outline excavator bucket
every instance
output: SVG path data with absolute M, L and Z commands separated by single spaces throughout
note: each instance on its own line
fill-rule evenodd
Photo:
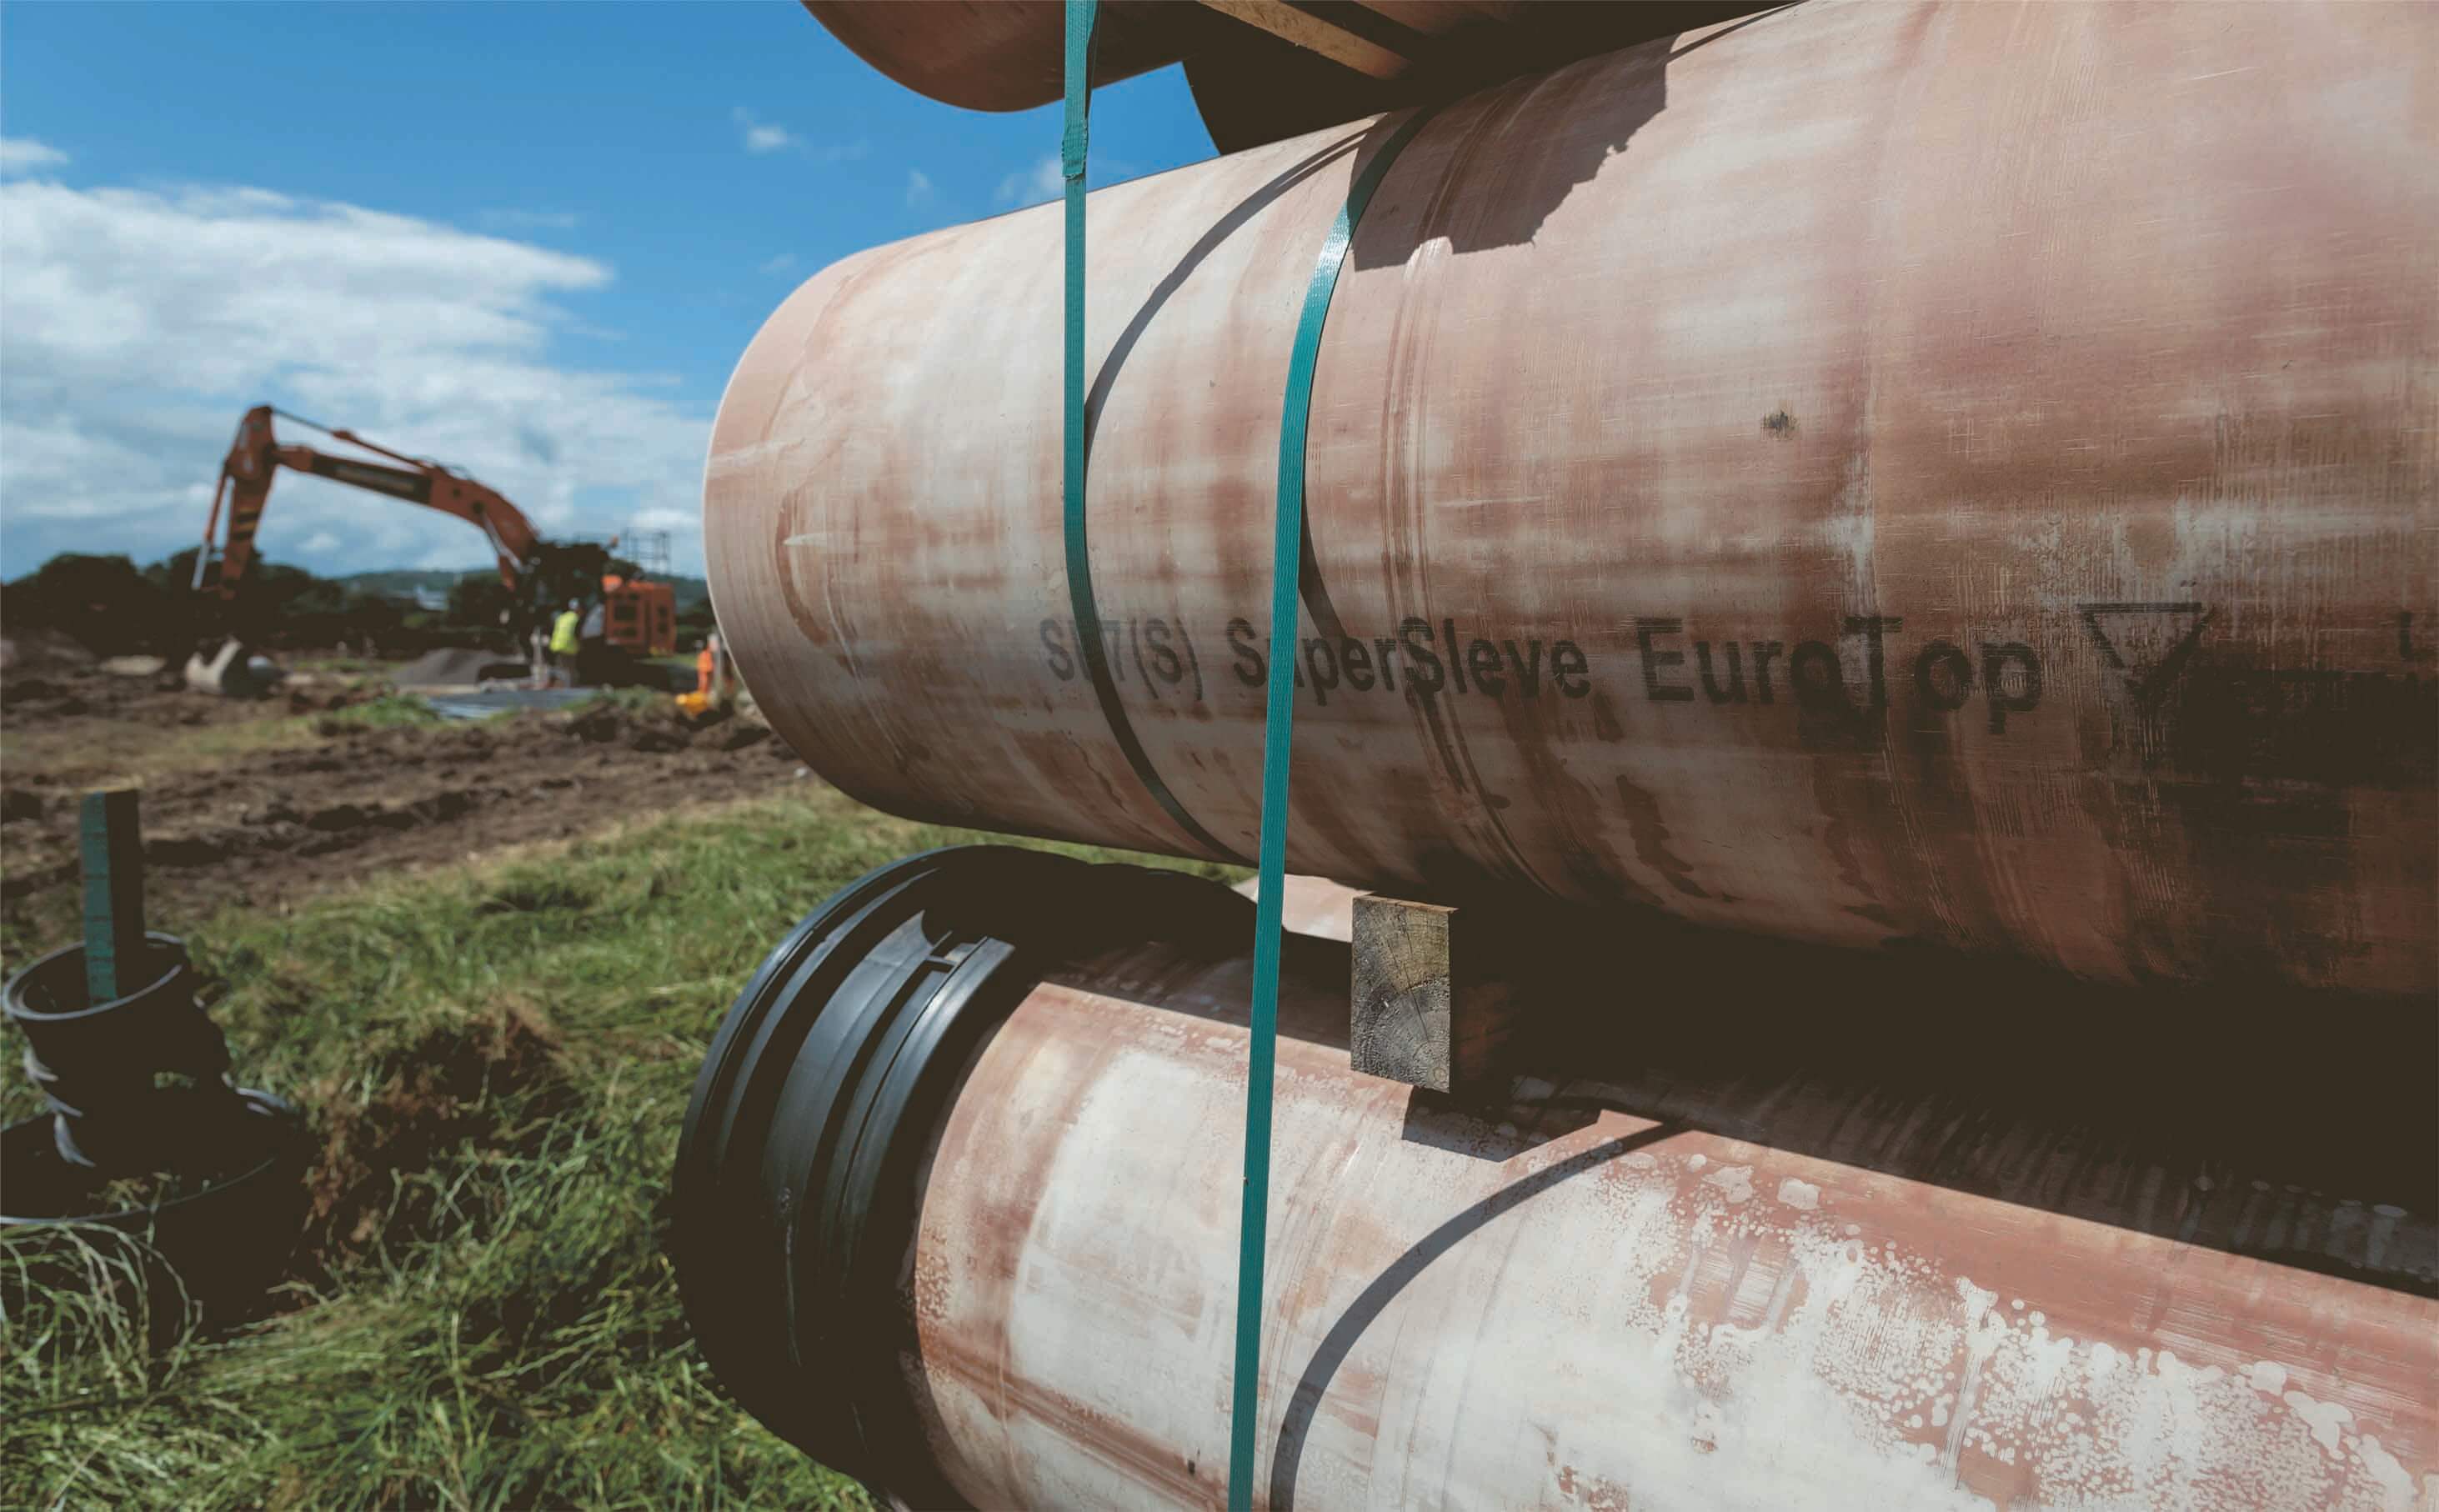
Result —
M 214 649 L 200 649 L 187 659 L 184 674 L 188 687 L 197 691 L 243 698 L 261 696 L 283 678 L 279 668 L 266 658 L 258 654 L 234 636 Z

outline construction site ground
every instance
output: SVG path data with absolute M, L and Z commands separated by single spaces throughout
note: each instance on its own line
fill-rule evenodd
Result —
M 0 1349 L 11 1384 L 0 1423 L 0 1506 L 255 1507 L 718 1506 L 868 1507 L 862 1490 L 770 1433 L 720 1390 L 692 1340 L 667 1257 L 670 1170 L 689 1093 L 712 1033 L 754 968 L 795 920 L 854 877 L 908 852 L 985 837 L 881 815 L 832 791 L 749 717 L 682 721 L 666 693 L 627 690 L 567 709 L 444 722 L 373 665 L 303 659 L 283 695 L 236 703 L 173 687 L 168 670 L 39 651 L 19 642 L 0 670 L 0 969 L 77 937 L 80 904 L 75 844 L 79 794 L 106 782 L 141 785 L 151 925 L 187 937 L 239 1080 L 296 1103 L 312 1146 L 288 1273 L 256 1318 L 155 1344 L 164 1298 L 97 1250 L 65 1280 L 43 1230 L 0 1229 Z M 42 1114 L 11 1047 L 0 1063 L 0 1115 Z
M 272 909 L 356 878 L 412 871 L 535 841 L 570 839 L 630 818 L 770 793 L 801 779 L 795 756 L 750 716 L 682 720 L 667 695 L 628 689 L 564 711 L 508 714 L 477 721 L 444 720 L 392 686 L 386 667 L 348 662 L 307 663 L 270 699 L 223 701 L 186 689 L 173 669 L 146 676 L 59 666 L 8 676 L 0 692 L 0 905 L 12 954 L 76 927 L 78 799 L 93 787 L 132 782 L 140 788 L 149 891 L 157 926 L 174 929 L 233 902 Z

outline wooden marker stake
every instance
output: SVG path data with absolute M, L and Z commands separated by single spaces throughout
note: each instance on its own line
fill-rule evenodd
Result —
M 84 956 L 89 1005 L 114 1001 L 141 987 L 149 952 L 146 945 L 142 858 L 137 789 L 126 788 L 88 792 L 81 802 L 80 831 L 83 889 Z

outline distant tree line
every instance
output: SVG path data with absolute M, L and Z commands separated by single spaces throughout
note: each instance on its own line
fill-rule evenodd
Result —
M 444 609 L 423 610 L 407 595 L 381 592 L 258 558 L 234 599 L 193 590 L 195 547 L 139 569 L 128 556 L 63 553 L 0 588 L 0 627 L 12 631 L 45 630 L 66 633 L 98 654 L 154 653 L 172 657 L 232 634 L 269 650 L 347 648 L 387 655 L 411 655 L 436 646 L 486 642 L 511 649 L 525 614 L 540 614 L 571 598 L 590 602 L 605 571 L 633 570 L 593 544 L 554 546 L 531 582 L 527 604 L 516 605 L 495 571 L 467 573 L 450 585 Z M 682 627 L 706 630 L 712 623 L 708 598 L 696 598 L 680 614 Z

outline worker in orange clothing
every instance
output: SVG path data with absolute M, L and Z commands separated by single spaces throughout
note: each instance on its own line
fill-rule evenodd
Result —
M 705 707 L 727 699 L 726 680 L 719 636 L 715 632 L 704 639 L 697 658 L 698 679 L 695 693 Z

